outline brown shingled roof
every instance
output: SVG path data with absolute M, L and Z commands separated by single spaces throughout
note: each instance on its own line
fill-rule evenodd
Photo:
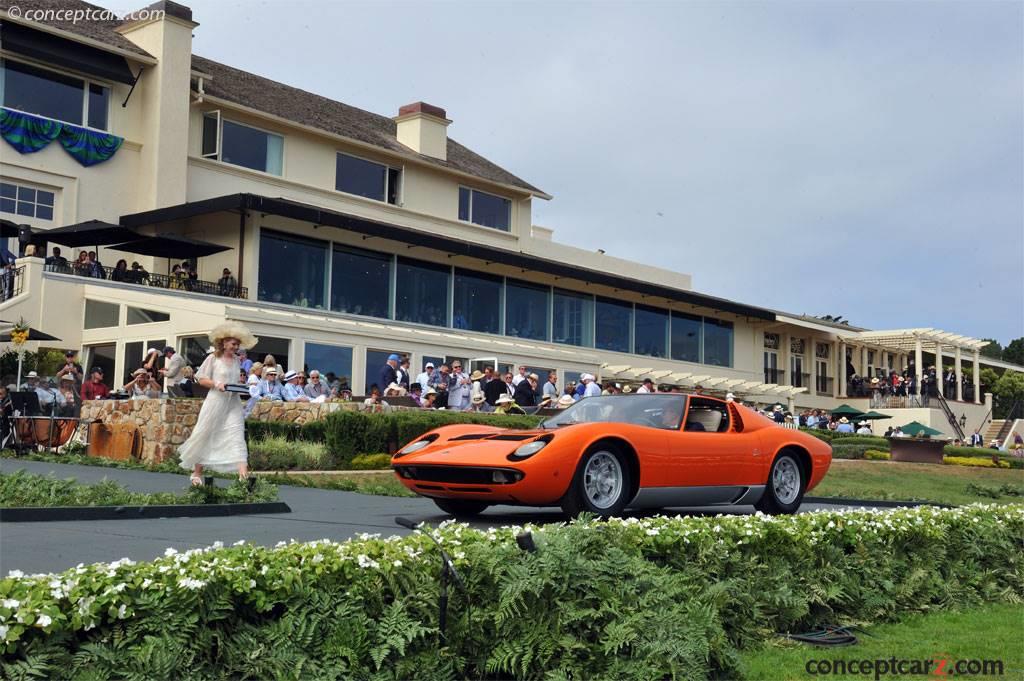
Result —
M 414 157 L 430 164 L 463 172 L 489 181 L 512 186 L 543 195 L 542 191 L 451 139 L 447 139 L 447 161 L 416 153 L 396 140 L 396 123 L 391 118 L 379 115 L 198 56 L 192 55 L 193 70 L 209 75 L 213 78 L 203 84 L 205 94 L 288 120 L 368 144 L 408 157 Z
M 82 36 L 125 51 L 148 57 L 153 56 L 114 30 L 123 23 L 118 20 L 94 20 L 74 22 L 70 20 L 50 20 L 23 22 L 27 24 L 37 23 Z M 104 8 L 79 0 L 0 0 L 0 11 L 6 11 L 15 5 L 23 12 L 29 9 L 73 11 L 77 9 L 90 9 L 96 12 L 104 11 Z

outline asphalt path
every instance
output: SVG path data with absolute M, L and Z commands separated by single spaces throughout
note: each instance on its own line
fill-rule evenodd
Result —
M 168 518 L 125 520 L 35 522 L 0 522 L 0 577 L 16 569 L 28 573 L 59 572 L 81 563 L 108 562 L 125 557 L 138 561 L 155 559 L 171 546 L 179 551 L 208 546 L 219 540 L 227 544 L 240 540 L 271 546 L 281 541 L 330 539 L 338 542 L 362 533 L 379 533 L 384 536 L 410 533 L 393 522 L 397 515 L 436 525 L 447 518 L 429 499 L 381 496 L 282 485 L 278 496 L 291 507 L 292 513 L 204 518 Z M 74 479 L 87 484 L 110 478 L 137 492 L 182 492 L 189 482 L 185 475 L 96 467 L 1 459 L 0 471 L 9 472 L 21 469 L 34 473 Z M 557 508 L 494 506 L 470 524 L 477 527 L 551 523 L 565 520 Z M 671 514 L 753 513 L 753 506 L 671 509 Z M 804 503 L 799 512 L 840 508 L 836 505 Z M 217 484 L 228 484 L 227 480 L 217 480 Z

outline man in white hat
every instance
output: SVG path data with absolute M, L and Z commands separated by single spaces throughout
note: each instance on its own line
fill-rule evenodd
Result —
M 844 416 L 840 418 L 839 423 L 836 429 L 836 432 L 843 433 L 854 433 L 853 425 L 849 422 L 848 418 Z
M 869 422 L 865 420 L 858 423 L 858 428 L 856 433 L 860 435 L 871 435 L 872 433 Z
M 286 402 L 310 402 L 309 398 L 305 393 L 302 387 L 299 383 L 300 376 L 299 372 L 293 370 L 287 372 L 284 377 L 285 385 L 283 389 L 283 397 Z
M 601 392 L 601 388 L 598 384 L 594 375 L 585 372 L 581 377 L 581 381 L 585 386 L 585 388 L 582 396 L 583 398 L 596 396 L 600 396 Z
M 504 414 L 525 414 L 525 412 L 515 401 L 511 395 L 507 393 L 502 393 L 496 401 L 495 413 Z
M 30 371 L 26 376 L 26 381 L 20 390 L 35 392 L 38 398 L 41 414 L 49 414 L 53 407 L 56 401 L 55 391 L 48 390 L 45 385 L 40 383 L 38 375 L 36 371 Z
M 415 382 L 419 384 L 424 391 L 427 389 L 430 380 L 435 370 L 435 366 L 433 362 L 428 361 L 426 364 L 422 373 L 418 375 Z
M 257 399 L 268 399 L 278 401 L 284 401 L 284 395 L 281 387 L 277 382 L 278 369 L 275 365 L 263 368 L 262 376 L 257 388 Z

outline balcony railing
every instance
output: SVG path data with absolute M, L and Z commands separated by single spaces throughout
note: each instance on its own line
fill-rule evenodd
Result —
M 177 276 L 150 273 L 143 270 L 118 270 L 114 268 L 89 265 L 68 264 L 64 265 L 49 264 L 44 268 L 48 271 L 84 277 L 173 290 L 179 290 L 235 298 L 248 298 L 248 292 L 246 287 Z
M 22 293 L 24 284 L 24 266 L 16 267 L 9 265 L 0 270 L 0 301 L 6 301 Z

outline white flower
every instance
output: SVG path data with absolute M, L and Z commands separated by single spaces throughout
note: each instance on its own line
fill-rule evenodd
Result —
M 124 619 L 126 616 L 127 608 L 126 604 L 123 604 L 118 607 L 117 614 L 118 619 Z
M 44 628 L 48 626 L 52 623 L 52 619 L 47 615 L 43 614 L 38 617 L 36 624 L 39 627 Z
M 656 536 L 660 534 L 660 530 L 657 528 L 650 528 L 644 531 L 649 536 Z
M 393 561 L 393 566 L 396 567 L 402 567 L 404 563 L 400 560 L 397 559 Z
M 261 567 L 260 574 L 262 575 L 266 575 L 269 569 L 268 565 L 264 565 Z
M 249 588 L 251 589 L 256 587 L 256 581 L 252 579 L 250 579 L 249 582 Z
M 321 562 L 325 559 L 323 555 L 318 553 L 314 555 L 311 562 L 315 564 Z
M 246 543 L 244 539 L 243 540 L 239 540 L 234 543 L 233 546 L 238 546 L 243 545 Z
M 5 640 L 7 636 L 9 629 L 9 627 L 5 625 L 0 625 L 0 640 Z
M 20 601 L 13 599 L 4 599 L 0 604 L 1 605 L 6 608 L 11 608 L 9 609 L 16 610 L 20 605 Z
M 379 567 L 379 564 L 364 554 L 359 554 L 357 557 L 357 562 L 361 568 L 371 568 L 375 569 Z
M 212 548 L 217 549 L 223 548 L 224 546 L 223 542 L 218 540 L 213 543 Z
M 201 588 L 205 586 L 206 582 L 197 579 L 187 578 L 183 578 L 178 581 L 178 585 L 181 587 L 192 590 L 196 590 Z
M 141 586 L 145 589 L 149 587 L 153 582 L 153 580 L 148 578 L 145 578 Z
M 177 554 L 177 550 L 172 547 L 167 547 L 169 548 L 165 549 L 164 556 L 171 556 Z
M 8 574 L 8 578 L 16 579 L 24 577 L 24 573 L 20 570 L 11 570 Z

